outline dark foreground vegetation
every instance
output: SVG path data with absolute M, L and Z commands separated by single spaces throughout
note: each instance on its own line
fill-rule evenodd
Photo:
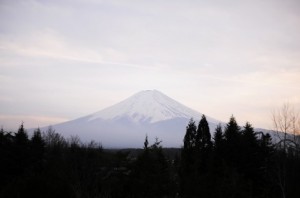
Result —
M 288 147 L 284 142 L 284 148 L 272 143 L 270 134 L 255 133 L 249 122 L 241 129 L 232 116 L 225 128 L 218 126 L 212 138 L 204 115 L 197 126 L 192 119 L 186 129 L 186 133 L 183 139 L 183 147 L 179 149 L 163 149 L 159 140 L 150 145 L 146 136 L 143 149 L 106 150 L 96 143 L 82 144 L 78 138 L 74 137 L 67 140 L 50 129 L 42 134 L 38 128 L 30 139 L 22 124 L 17 133 L 7 132 L 2 129 L 0 133 L 0 197 L 72 197 L 76 198 L 117 197 L 135 197 L 140 198 L 155 197 L 213 197 L 248 198 L 255 197 L 285 198 L 300 197 L 300 153 L 297 147 Z

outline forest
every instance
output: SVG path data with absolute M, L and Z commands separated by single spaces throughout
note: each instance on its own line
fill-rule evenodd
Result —
M 255 131 L 251 124 L 247 123 L 242 127 L 237 124 L 236 119 L 232 116 L 225 126 L 219 125 L 211 136 L 208 123 L 204 114 L 198 124 L 192 118 L 187 125 L 181 148 L 162 148 L 163 143 L 157 138 L 151 145 L 146 135 L 142 149 L 105 149 L 98 142 L 83 143 L 76 136 L 66 139 L 61 135 L 50 128 L 46 131 L 36 129 L 30 138 L 22 123 L 17 132 L 12 132 L 1 129 L 0 134 L 0 197 L 4 198 L 9 197 L 19 198 L 24 197 L 40 197 L 109 198 L 130 198 L 161 198 L 176 197 L 191 198 L 195 197 L 212 198 L 241 198 L 293 198 L 300 197 L 300 164 L 299 137 L 295 137 L 292 141 L 294 146 L 289 146 L 284 139 L 283 144 L 273 142 L 270 135 Z

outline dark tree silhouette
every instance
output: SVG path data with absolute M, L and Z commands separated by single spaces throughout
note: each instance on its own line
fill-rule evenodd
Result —
M 150 146 L 146 135 L 143 149 L 129 149 L 123 150 L 103 149 L 101 145 L 94 142 L 88 143 L 82 143 L 78 137 L 65 138 L 50 128 L 46 132 L 42 132 L 38 129 L 34 131 L 33 136 L 29 139 L 22 123 L 16 133 L 0 130 L 0 197 L 109 197 L 115 198 L 146 197 L 173 197 L 236 198 L 240 197 L 253 198 L 264 198 L 299 197 L 300 191 L 299 185 L 300 171 L 300 154 L 296 147 L 285 150 L 273 143 L 269 134 L 255 132 L 250 123 L 246 123 L 244 127 L 240 128 L 233 115 L 224 128 L 224 134 L 220 123 L 216 128 L 212 142 L 209 131 L 209 126 L 204 115 L 197 128 L 193 119 L 187 125 L 182 148 L 162 148 L 161 143 L 158 139 Z
M 197 128 L 195 124 L 195 122 L 192 118 L 189 122 L 188 126 L 186 128 L 186 133 L 184 137 L 184 143 L 183 147 L 185 148 L 182 148 L 186 151 L 193 150 L 195 146 L 196 142 L 196 134 Z
M 202 117 L 200 121 L 197 129 L 195 141 L 195 145 L 197 150 L 202 151 L 206 150 L 211 149 L 212 145 L 211 136 L 209 126 L 207 121 L 205 115 L 202 115 Z
M 228 141 L 226 142 L 234 143 L 238 142 L 239 136 L 240 128 L 237 123 L 234 117 L 232 115 L 230 119 L 230 120 L 226 126 L 224 134 L 225 138 Z
M 215 130 L 214 137 L 213 136 L 214 144 L 214 149 L 217 154 L 221 154 L 223 149 L 224 143 L 224 135 L 223 133 L 221 124 L 218 124 Z
M 42 167 L 43 162 L 44 158 L 45 148 L 45 143 L 43 139 L 42 140 L 42 135 L 40 130 L 39 128 L 34 131 L 34 132 L 30 142 L 30 148 L 33 162 L 32 160 L 32 162 L 36 171 L 40 170 Z
M 156 138 L 154 144 L 149 147 L 145 146 L 142 153 L 138 157 L 135 166 L 133 174 L 134 181 L 134 188 L 138 191 L 134 193 L 136 197 L 163 197 L 170 196 L 172 193 L 170 186 L 172 186 L 172 182 L 170 178 L 170 171 L 168 163 L 162 151 L 162 147 L 160 145 L 161 142 Z M 148 144 L 148 139 L 146 135 L 144 146 Z

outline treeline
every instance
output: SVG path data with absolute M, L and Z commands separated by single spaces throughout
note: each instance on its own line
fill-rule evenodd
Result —
M 144 148 L 140 150 L 133 149 L 115 151 L 103 149 L 101 144 L 93 142 L 86 144 L 81 143 L 75 136 L 67 140 L 50 128 L 46 133 L 37 129 L 30 138 L 22 124 L 16 133 L 8 132 L 1 129 L 0 134 L 0 197 L 72 197 L 76 198 L 117 197 L 150 197 L 250 197 L 300 197 L 300 154 L 298 150 L 293 148 L 281 148 L 272 143 L 270 135 L 255 132 L 249 122 L 243 127 L 239 127 L 233 116 L 224 128 L 219 124 L 212 138 L 205 115 L 197 125 L 192 119 L 186 128 L 186 133 L 183 139 L 183 147 L 177 150 L 162 148 L 161 143 L 157 138 L 151 145 L 145 137 Z
M 181 155 L 181 164 L 179 169 L 181 193 L 183 197 L 263 197 L 300 197 L 300 185 L 299 181 L 300 175 L 300 153 L 296 150 L 287 150 L 278 149 L 272 142 L 270 134 L 256 133 L 250 123 L 241 128 L 237 123 L 234 117 L 231 117 L 223 131 L 221 125 L 217 126 L 216 130 L 212 138 L 209 129 L 205 116 L 203 116 L 197 128 L 193 120 L 188 124 Z

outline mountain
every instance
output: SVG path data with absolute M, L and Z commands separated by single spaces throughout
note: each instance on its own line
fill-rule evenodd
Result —
M 181 147 L 185 133 L 185 129 L 190 119 L 193 118 L 197 123 L 200 119 L 202 114 L 189 108 L 156 90 L 148 90 L 139 92 L 128 98 L 112 106 L 87 116 L 52 126 L 55 131 L 67 137 L 77 135 L 83 142 L 94 140 L 98 142 L 101 142 L 104 147 L 109 148 L 115 147 L 119 148 L 130 147 L 142 147 L 146 134 L 147 134 L 150 143 L 154 141 L 156 137 L 162 140 L 162 145 L 165 147 Z M 212 132 L 214 130 L 219 121 L 209 117 L 207 118 Z

